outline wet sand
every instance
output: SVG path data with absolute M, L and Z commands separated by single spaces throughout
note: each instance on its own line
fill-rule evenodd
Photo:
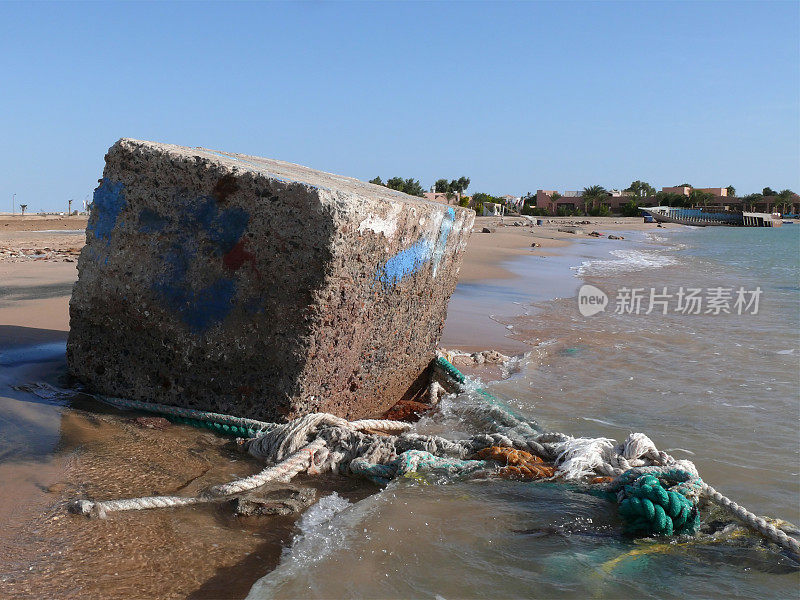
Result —
M 0 257 L 0 493 L 0 518 L 5 525 L 0 536 L 0 597 L 122 598 L 243 597 L 257 579 L 274 567 L 293 532 L 293 518 L 237 519 L 220 506 L 121 514 L 100 522 L 65 513 L 67 501 L 80 497 L 103 499 L 163 493 L 197 494 L 203 487 L 259 471 L 260 463 L 237 453 L 226 439 L 187 427 L 173 426 L 162 432 L 138 426 L 132 413 L 113 410 L 79 393 L 68 403 L 41 400 L 10 386 L 37 381 L 68 385 L 64 355 L 71 288 L 77 276 L 75 262 L 37 255 Z M 541 227 L 513 226 L 514 218 L 478 219 L 475 229 L 492 228 L 494 233 L 472 235 L 459 288 L 480 295 L 499 280 L 526 295 L 526 273 L 508 262 L 533 254 L 540 261 L 552 261 L 554 272 L 563 269 L 554 263 L 576 238 L 587 244 L 610 242 L 556 231 L 568 218 Z M 505 338 L 506 329 L 472 305 L 453 302 L 443 345 L 471 350 L 496 346 L 515 353 L 531 346 Z M 27 220 L 0 219 L 0 246 L 18 248 L 69 248 L 82 242 L 83 233 L 58 233 L 84 227 L 79 219 Z M 373 492 L 370 485 L 350 480 L 315 478 L 299 483 L 355 499 Z M 587 231 L 631 227 L 636 223 L 615 222 L 578 225 Z M 545 297 L 554 289 L 545 276 L 535 285 Z M 513 316 L 515 303 L 502 305 L 505 316 Z M 447 330 L 463 336 L 454 342 Z M 498 293 L 489 294 L 496 304 Z

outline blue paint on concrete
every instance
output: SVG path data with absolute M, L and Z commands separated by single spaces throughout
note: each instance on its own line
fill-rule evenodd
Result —
M 165 219 L 164 225 L 158 231 L 168 233 L 158 240 L 169 240 L 169 246 L 161 251 L 163 267 L 152 288 L 169 310 L 173 311 L 195 334 L 202 334 L 216 324 L 224 320 L 238 303 L 236 279 L 225 271 L 222 265 L 222 257 L 234 247 L 246 230 L 249 220 L 249 214 L 241 208 L 235 207 L 222 208 L 213 198 L 204 196 L 189 201 L 175 200 L 180 207 L 174 219 Z M 192 267 L 198 259 L 198 251 L 203 251 L 203 261 L 207 261 L 209 256 L 219 260 L 219 273 L 226 273 L 209 281 L 207 265 L 192 273 Z M 150 215 L 144 215 L 144 221 L 148 222 Z
M 427 239 L 421 238 L 412 246 L 398 253 L 387 261 L 379 275 L 379 279 L 384 286 L 393 286 L 397 284 L 405 277 L 410 274 L 416 273 L 430 258 L 430 247 Z
M 117 223 L 118 217 L 127 204 L 124 194 L 124 185 L 120 182 L 113 182 L 105 177 L 94 191 L 91 217 L 86 228 L 96 238 L 105 240 L 110 244 L 110 235 Z
M 161 231 L 168 225 L 168 219 L 151 209 L 145 208 L 139 213 L 138 222 L 138 230 L 143 233 L 156 233 Z
M 221 210 L 215 200 L 210 197 L 203 197 L 196 200 L 191 206 L 190 210 L 192 214 L 186 216 L 194 226 L 194 228 L 202 230 L 214 244 L 214 251 L 218 252 L 220 256 L 230 251 L 240 239 L 246 228 L 249 221 L 249 214 L 242 209 L 233 207 Z
M 180 318 L 194 333 L 201 334 L 217 323 L 225 319 L 233 307 L 233 301 L 236 295 L 236 283 L 231 277 L 221 277 L 207 285 L 195 288 L 188 280 L 190 268 L 196 257 L 193 252 L 187 252 L 185 248 L 177 245 L 163 256 L 165 269 L 162 276 L 154 283 L 154 289 L 169 308 L 177 314 Z
M 386 289 L 398 285 L 405 277 L 417 273 L 428 261 L 433 261 L 434 276 L 444 254 L 447 241 L 455 219 L 455 212 L 453 208 L 448 208 L 439 230 L 436 236 L 424 236 L 408 248 L 399 252 L 394 256 L 387 260 L 383 267 L 379 269 L 376 275 L 376 282 L 380 282 Z

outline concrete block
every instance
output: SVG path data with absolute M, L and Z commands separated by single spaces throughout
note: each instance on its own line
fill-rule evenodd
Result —
M 270 420 L 284 420 L 315 411 L 327 411 L 350 419 L 377 415 L 401 399 L 411 397 L 424 382 L 423 374 L 438 342 L 474 216 L 472 211 L 402 194 L 386 188 L 284 162 L 210 150 L 123 139 L 108 151 L 103 178 L 95 192 L 83 251 L 78 262 L 79 277 L 70 304 L 71 329 L 67 349 L 69 370 L 92 389 L 105 394 Z

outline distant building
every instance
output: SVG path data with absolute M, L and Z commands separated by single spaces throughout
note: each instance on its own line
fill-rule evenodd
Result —
M 689 196 L 692 188 L 689 186 L 677 186 L 675 187 L 662 187 L 662 192 L 667 193 L 672 193 L 687 196 Z
M 482 216 L 502 216 L 504 213 L 504 206 L 498 203 L 484 202 L 483 207 Z
M 690 186 L 678 186 L 676 187 L 663 187 L 661 191 L 665 193 L 673 193 L 686 196 L 690 195 L 692 189 L 708 193 L 716 197 L 728 197 L 728 191 L 726 187 L 702 188 L 693 188 Z
M 445 204 L 457 204 L 460 199 L 459 194 L 453 194 L 452 201 L 448 198 L 446 193 L 432 192 L 427 192 L 423 194 L 426 199 L 438 202 Z
M 720 188 L 695 188 L 699 190 L 699 191 L 709 193 L 717 197 L 728 197 L 728 191 L 726 187 L 722 187 Z
M 634 196 L 633 192 L 617 190 L 618 189 L 613 189 L 608 191 L 611 197 L 617 198 L 626 197 L 630 197 Z
M 557 214 L 560 209 L 572 211 L 584 208 L 584 204 L 581 191 L 565 191 L 563 195 L 554 190 L 537 190 L 536 199 L 536 206 L 546 210 L 553 214 Z M 611 210 L 620 211 L 622 206 L 628 203 L 633 196 L 634 193 L 617 190 L 611 190 L 602 203 L 608 206 Z M 637 199 L 639 206 L 655 206 L 655 197 Z M 553 199 L 554 194 L 559 194 L 559 198 Z

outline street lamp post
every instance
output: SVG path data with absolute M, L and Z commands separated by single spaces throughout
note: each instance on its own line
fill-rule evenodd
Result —
M 15 198 L 16 194 L 13 194 L 12 197 L 12 215 L 16 214 L 15 213 Z

